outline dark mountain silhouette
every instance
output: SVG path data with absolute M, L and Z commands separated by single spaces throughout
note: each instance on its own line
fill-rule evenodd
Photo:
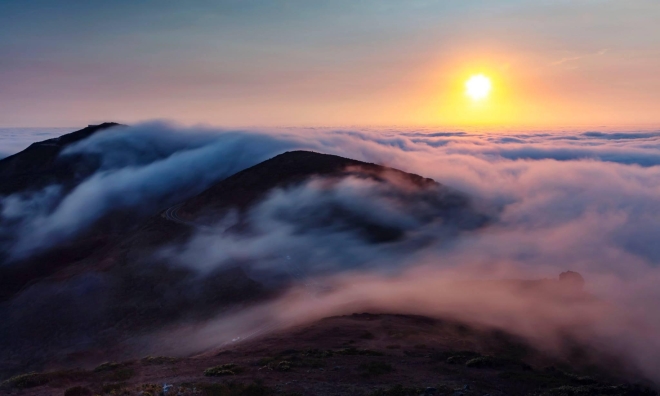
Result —
M 7 195 L 28 190 L 36 190 L 51 184 L 69 185 L 90 175 L 97 169 L 98 164 L 82 160 L 81 156 L 76 155 L 60 157 L 60 153 L 67 147 L 88 137 L 100 131 L 121 126 L 121 124 L 110 122 L 97 125 L 91 125 L 80 130 L 56 138 L 34 143 L 23 151 L 0 160 L 0 195 Z

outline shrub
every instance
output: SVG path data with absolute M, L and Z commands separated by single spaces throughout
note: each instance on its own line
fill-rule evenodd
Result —
M 159 396 L 161 395 L 163 390 L 163 386 L 158 384 L 144 384 L 139 387 L 141 392 L 139 393 L 143 396 Z
M 258 382 L 250 384 L 233 383 L 219 384 L 211 384 L 207 383 L 195 384 L 190 384 L 189 387 L 195 388 L 201 395 L 208 396 L 268 396 L 276 394 L 274 390 Z
M 481 356 L 468 360 L 465 365 L 470 368 L 518 368 L 525 370 L 532 370 L 531 366 L 519 360 L 515 359 L 500 358 L 489 356 Z
M 85 387 L 81 386 L 76 386 L 69 388 L 65 391 L 64 396 L 91 396 L 93 392 L 89 389 Z
M 142 359 L 143 364 L 154 365 L 171 364 L 176 362 L 177 360 L 178 359 L 172 357 L 158 356 L 148 356 Z
M 104 384 L 101 386 L 101 390 L 102 394 L 122 395 L 126 395 L 130 394 L 129 390 L 125 388 L 125 384 L 123 383 L 113 383 L 109 384 Z
M 122 367 L 124 368 L 117 369 L 109 373 L 105 376 L 106 380 L 113 381 L 127 381 L 135 375 L 135 370 L 129 367 Z
M 366 377 L 376 376 L 389 373 L 393 371 L 393 367 L 390 364 L 381 362 L 373 362 L 360 365 L 361 374 Z
M 383 356 L 383 353 L 376 351 L 365 349 L 359 349 L 352 347 L 348 347 L 350 348 L 344 348 L 337 351 L 335 353 L 339 355 L 347 355 L 374 356 Z
M 290 371 L 292 369 L 292 365 L 291 362 L 287 361 L 281 361 L 275 366 L 275 370 L 279 371 L 284 372 Z
M 332 357 L 334 354 L 334 352 L 330 350 L 310 349 L 305 349 L 302 354 L 307 357 L 322 358 Z
M 235 375 L 243 371 L 238 365 L 231 363 L 229 364 L 225 364 L 212 367 L 209 368 L 204 371 L 204 376 L 212 376 L 216 377 L 221 376 Z
M 460 351 L 456 352 L 444 352 L 436 354 L 431 358 L 442 361 L 443 360 L 449 364 L 464 364 L 470 360 L 481 356 L 480 354 L 475 352 L 469 351 Z
M 496 360 L 490 356 L 482 356 L 475 358 L 471 359 L 466 362 L 465 365 L 470 368 L 494 368 L 497 364 Z
M 417 396 L 424 393 L 424 388 L 412 388 L 404 387 L 398 384 L 387 390 L 383 389 L 379 389 L 371 393 L 370 396 Z
M 97 372 L 111 371 L 123 366 L 122 365 L 122 364 L 114 362 L 105 362 L 96 367 L 96 368 L 92 371 Z
M 23 389 L 35 387 L 40 386 L 46 384 L 49 380 L 48 376 L 42 373 L 31 372 L 33 373 L 30 373 L 19 375 L 12 377 L 6 380 L 1 384 L 3 388 L 14 388 Z
M 559 370 L 551 367 L 541 371 L 534 371 L 530 370 L 519 372 L 506 371 L 499 374 L 499 378 L 517 382 L 518 383 L 530 385 L 542 388 L 559 388 L 568 385 L 574 386 L 587 385 L 594 385 L 596 381 L 588 377 L 582 377 Z
M 258 366 L 267 366 L 275 361 L 275 358 L 271 357 L 265 357 L 258 360 L 257 363 Z

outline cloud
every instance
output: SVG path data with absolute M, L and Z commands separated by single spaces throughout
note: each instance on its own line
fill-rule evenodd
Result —
M 605 48 L 607 49 L 602 49 L 594 53 L 589 53 L 581 55 L 573 56 L 569 57 L 565 57 L 551 63 L 552 66 L 557 66 L 570 62 L 590 57 L 599 56 L 601 56 L 608 52 L 609 49 Z
M 225 232 L 237 219 L 229 215 L 212 228 L 201 230 L 187 242 L 158 251 L 173 264 L 195 269 L 202 275 L 239 264 L 256 279 L 265 280 L 274 274 L 299 287 L 280 299 L 231 316 L 222 316 L 192 338 L 208 342 L 184 347 L 188 350 L 216 345 L 222 341 L 216 334 L 221 322 L 226 335 L 248 331 L 265 311 L 269 328 L 311 320 L 321 315 L 367 308 L 448 316 L 512 331 L 558 352 L 560 337 L 567 334 L 598 349 L 622 355 L 646 377 L 656 380 L 660 361 L 660 316 L 653 305 L 660 297 L 657 287 L 660 276 L 660 249 L 654 239 L 660 232 L 660 136 L 659 132 L 638 131 L 630 134 L 595 132 L 535 132 L 479 135 L 461 132 L 300 129 L 264 131 L 233 131 L 146 124 L 94 136 L 67 151 L 100 157 L 101 169 L 69 192 L 55 187 L 36 193 L 5 197 L 2 202 L 3 231 L 22 230 L 11 247 L 27 253 L 44 243 L 77 234 L 117 207 L 148 213 L 190 196 L 226 176 L 290 149 L 308 149 L 386 165 L 425 176 L 470 196 L 476 211 L 490 214 L 491 221 L 484 227 L 455 230 L 445 218 L 441 202 L 428 199 L 446 194 L 445 188 L 425 192 L 386 178 L 381 181 L 355 176 L 339 180 L 316 178 L 299 185 L 275 190 L 245 215 L 253 228 L 243 233 Z M 569 305 L 553 292 L 529 295 L 508 286 L 494 286 L 475 293 L 462 291 L 454 282 L 477 278 L 484 279 L 553 277 L 569 268 L 583 273 L 593 300 L 579 298 Z M 380 240 L 369 239 L 373 229 L 391 237 Z
M 72 131 L 74 128 L 0 128 L 0 159 L 14 154 L 26 148 L 34 142 L 53 138 Z

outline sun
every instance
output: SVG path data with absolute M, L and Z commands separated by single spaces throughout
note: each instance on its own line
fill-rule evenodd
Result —
M 489 94 L 492 88 L 491 82 L 489 78 L 482 74 L 480 74 L 471 76 L 465 83 L 466 91 L 466 95 L 476 101 L 486 98 Z

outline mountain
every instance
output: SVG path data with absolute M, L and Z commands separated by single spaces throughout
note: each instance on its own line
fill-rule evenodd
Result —
M 421 223 L 442 220 L 457 230 L 472 230 L 486 223 L 487 218 L 472 208 L 469 198 L 430 179 L 378 165 L 330 155 L 305 151 L 294 151 L 281 154 L 220 181 L 201 193 L 161 212 L 152 207 L 154 214 L 146 219 L 134 216 L 108 215 L 109 219 L 121 224 L 108 233 L 101 222 L 74 239 L 32 258 L 0 267 L 1 295 L 0 316 L 14 318 L 0 325 L 0 355 L 9 356 L 20 366 L 28 361 L 37 366 L 45 361 L 57 362 L 73 353 L 115 343 L 139 333 L 153 331 L 181 320 L 196 321 L 215 315 L 219 310 L 266 299 L 284 290 L 292 279 L 284 279 L 268 286 L 250 277 L 244 269 L 252 263 L 236 261 L 202 276 L 188 267 L 174 265 L 160 254 L 165 248 L 183 245 L 202 228 L 217 221 L 228 211 L 239 212 L 237 222 L 227 233 L 251 233 L 250 212 L 275 192 L 303 186 L 316 179 L 332 184 L 350 178 L 369 181 L 388 194 L 388 198 L 400 203 L 402 212 L 424 209 L 423 214 L 415 213 Z M 57 155 L 68 145 L 119 124 L 103 124 L 33 145 L 0 163 L 0 176 L 14 189 L 33 189 L 56 181 L 73 185 L 96 168 L 84 157 L 63 159 Z M 390 244 L 406 238 L 406 230 L 335 204 L 318 217 L 296 214 L 294 203 L 289 221 L 301 232 L 317 232 L 322 229 L 352 233 L 369 244 Z
M 97 125 L 92 125 L 77 131 L 55 138 L 34 143 L 24 150 L 20 152 L 0 160 L 0 196 L 7 195 L 28 190 L 36 190 L 52 184 L 59 184 L 70 185 L 76 180 L 80 180 L 92 174 L 99 164 L 81 161 L 81 156 L 74 155 L 60 158 L 60 153 L 65 149 L 75 143 L 85 139 L 96 133 L 110 128 L 121 127 L 121 124 L 110 122 Z
M 356 313 L 351 315 L 335 316 L 242 343 L 230 344 L 206 354 L 188 357 L 152 356 L 103 363 L 73 370 L 49 370 L 13 376 L 0 383 L 0 392 L 30 396 L 62 394 L 71 396 L 101 394 L 119 395 L 246 396 L 350 395 L 373 396 L 481 396 L 576 395 L 653 396 L 657 393 L 646 386 L 628 383 L 616 372 L 608 372 L 599 368 L 603 357 L 588 351 L 567 359 L 537 348 L 518 337 L 499 330 L 481 328 L 454 321 L 413 315 Z

